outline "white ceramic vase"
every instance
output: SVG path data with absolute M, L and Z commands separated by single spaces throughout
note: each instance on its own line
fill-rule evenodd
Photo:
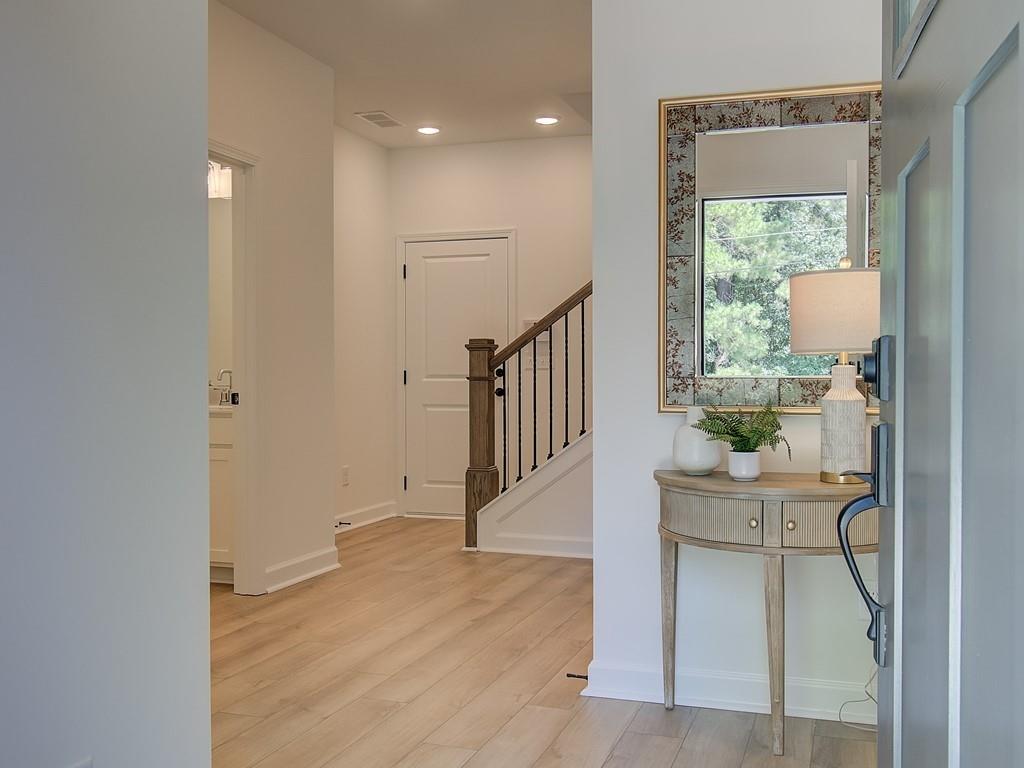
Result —
M 744 482 L 757 480 L 760 475 L 760 452 L 742 452 L 730 451 L 728 457 L 728 471 L 733 480 Z
M 717 444 L 707 440 L 707 436 L 692 425 L 705 416 L 701 406 L 689 406 L 684 422 L 676 430 L 673 442 L 673 460 L 676 467 L 686 474 L 695 476 L 708 475 L 717 468 L 721 460 L 720 450 Z

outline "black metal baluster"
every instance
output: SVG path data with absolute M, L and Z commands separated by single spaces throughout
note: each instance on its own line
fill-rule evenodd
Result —
M 581 428 L 579 434 L 582 437 L 586 432 L 586 381 L 585 324 L 585 296 L 581 301 L 580 307 L 581 311 Z
M 501 476 L 502 482 L 501 493 L 507 491 L 507 474 L 508 470 L 507 451 L 507 383 L 504 379 L 504 367 L 497 369 L 495 372 L 497 376 L 502 377 L 504 386 L 496 389 L 495 394 L 502 399 L 502 471 Z
M 521 348 L 517 353 L 517 436 L 518 458 L 518 472 L 516 480 L 517 484 L 523 477 L 522 470 L 522 373 L 522 363 L 521 358 L 522 352 Z
M 564 385 L 564 437 L 563 448 L 568 447 L 569 443 L 568 439 L 569 427 L 569 340 L 568 342 L 569 331 L 568 312 L 564 316 L 564 362 L 565 366 Z
M 554 374 L 553 357 L 553 325 L 548 327 L 549 363 L 549 451 L 547 459 L 553 458 L 553 378 Z
M 535 336 L 532 341 L 532 400 L 531 404 L 532 416 L 533 438 L 533 460 L 531 472 L 536 470 L 538 466 L 537 459 L 537 415 L 536 411 L 537 405 L 537 367 L 538 363 L 537 356 L 537 340 Z

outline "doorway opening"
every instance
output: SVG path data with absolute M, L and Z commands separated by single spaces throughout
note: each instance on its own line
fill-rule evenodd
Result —
M 253 456 L 251 421 L 255 392 L 251 374 L 251 314 L 246 305 L 246 281 L 252 278 L 247 250 L 252 241 L 248 230 L 247 201 L 251 199 L 254 166 L 236 153 L 210 147 L 207 172 L 209 282 L 208 305 L 208 375 L 207 398 L 209 417 L 210 544 L 210 582 L 232 585 L 234 593 L 254 595 L 266 593 L 265 577 L 253 555 L 255 526 L 250 523 L 247 461 Z

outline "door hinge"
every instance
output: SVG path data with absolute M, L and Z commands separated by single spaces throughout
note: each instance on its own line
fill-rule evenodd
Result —
M 403 280 L 407 279 L 407 265 L 403 263 L 402 268 L 402 276 Z
M 408 490 L 408 476 L 404 474 L 403 479 L 403 490 L 406 491 Z
M 403 369 L 403 385 L 407 385 L 408 382 L 407 369 Z

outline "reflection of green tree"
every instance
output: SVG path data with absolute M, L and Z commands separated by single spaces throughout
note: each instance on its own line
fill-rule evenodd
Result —
M 704 208 L 703 290 L 704 298 L 704 354 L 706 375 L 743 376 L 800 376 L 828 374 L 832 356 L 797 356 L 789 353 L 789 276 L 800 271 L 835 268 L 846 249 L 846 202 L 843 196 L 707 201 Z

